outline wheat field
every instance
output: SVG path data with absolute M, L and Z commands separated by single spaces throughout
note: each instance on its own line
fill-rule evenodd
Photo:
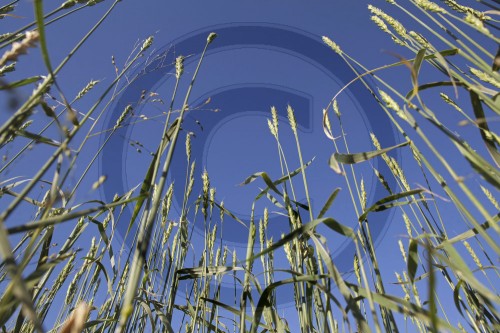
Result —
M 139 105 L 155 102 L 156 92 L 146 92 L 136 105 L 126 105 L 112 128 L 102 128 L 104 118 L 118 96 L 141 75 L 131 75 L 156 46 L 153 35 L 135 45 L 127 59 L 111 62 L 117 76 L 105 81 L 76 78 L 81 90 L 72 97 L 59 82 L 66 66 L 120 4 L 121 0 L 64 1 L 55 11 L 45 11 L 43 0 L 33 0 L 34 21 L 13 31 L 0 32 L 0 91 L 8 103 L 0 130 L 0 148 L 2 152 L 0 200 L 0 326 L 2 332 L 408 332 L 500 332 L 499 294 L 500 214 L 500 161 L 498 128 L 500 80 L 499 7 L 497 1 L 475 1 L 469 7 L 456 0 L 431 1 L 419 0 L 375 2 L 366 9 L 375 29 L 370 34 L 384 34 L 394 42 L 393 62 L 378 68 L 367 68 L 349 53 L 349 45 L 337 45 L 334 36 L 322 36 L 323 43 L 353 71 L 353 81 L 334 94 L 321 112 L 324 140 L 330 143 L 329 166 L 342 186 L 324 183 L 331 195 L 315 215 L 308 184 L 308 155 L 302 149 L 294 104 L 281 111 L 270 104 L 265 134 L 273 138 L 282 175 L 274 179 L 261 169 L 242 180 L 242 185 L 259 183 L 261 191 L 249 206 L 264 200 L 268 206 L 264 211 L 249 210 L 250 223 L 241 222 L 210 183 L 210 174 L 197 165 L 191 151 L 191 135 L 182 128 L 207 50 L 222 37 L 213 31 L 199 47 L 195 71 L 184 71 L 187 55 L 179 55 L 170 66 L 175 82 L 174 90 L 162 93 L 161 116 L 162 132 L 153 151 L 137 160 L 146 170 L 140 181 L 105 203 L 98 194 L 108 177 L 90 172 L 110 139 L 131 122 Z M 354 83 L 362 83 L 379 106 L 379 116 L 389 120 L 401 141 L 393 146 L 382 146 L 376 134 L 369 132 L 371 151 L 352 151 L 353 137 L 345 134 L 345 112 L 339 97 Z M 93 6 L 108 8 L 81 40 L 75 37 L 70 53 L 52 58 L 47 40 L 51 28 Z M 374 215 L 387 209 L 394 213 L 394 223 L 401 223 L 407 232 L 392 239 L 400 271 L 389 270 L 372 236 Z M 340 270 L 331 252 L 325 230 L 336 235 L 355 249 L 348 272 Z M 222 243 L 223 225 L 229 221 L 245 224 L 249 239 L 243 253 Z M 188 166 L 183 183 L 173 183 L 168 178 L 179 149 Z M 270 213 L 286 217 L 288 231 L 277 238 L 269 235 Z M 26 156 L 36 156 L 36 172 L 30 175 L 18 174 L 15 166 Z M 369 203 L 370 188 L 364 181 L 370 175 L 384 187 L 385 195 Z M 33 76 L 18 78 L 15 71 L 35 57 L 40 64 Z M 349 199 L 348 211 L 356 218 L 347 222 L 334 208 L 340 196 Z M 15 14 L 19 0 L 0 6 L 0 18 L 7 20 Z M 284 316 L 278 295 L 286 287 L 294 297 Z M 90 160 L 80 158 L 97 135 L 102 139 Z M 203 244 L 192 244 L 194 223 L 203 226 Z M 183 197 L 178 218 L 171 215 L 174 192 Z M 400 80 L 411 87 L 407 92 L 385 75 L 396 70 Z M 283 147 L 283 130 L 292 132 L 294 147 Z M 127 225 L 127 235 L 117 236 L 117 225 Z M 222 295 L 223 288 L 234 290 L 229 303 Z M 296 166 L 285 151 L 295 151 L 299 162 Z M 403 166 L 395 156 L 396 151 L 408 157 Z M 298 187 L 305 189 L 305 201 L 295 194 Z M 286 113 L 286 130 L 278 112 Z M 195 182 L 202 185 L 199 193 L 193 190 Z M 122 239 L 130 239 L 130 249 Z M 125 209 L 133 213 L 124 218 Z

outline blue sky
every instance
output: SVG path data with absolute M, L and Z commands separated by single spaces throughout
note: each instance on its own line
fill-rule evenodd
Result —
M 218 196 L 240 219 L 248 220 L 253 197 L 263 185 L 257 182 L 245 187 L 237 185 L 254 172 L 265 171 L 275 178 L 280 176 L 275 144 L 266 124 L 272 104 L 279 109 L 284 148 L 290 157 L 290 169 L 298 168 L 294 139 L 286 128 L 286 106 L 289 102 L 297 113 L 304 160 L 315 160 L 307 170 L 313 203 L 313 211 L 317 213 L 335 187 L 341 187 L 344 191 L 329 213 L 341 222 L 355 221 L 344 181 L 329 169 L 327 162 L 334 149 L 324 135 L 321 125 L 322 109 L 327 106 L 332 96 L 353 76 L 338 56 L 322 45 L 320 36 L 328 36 L 369 69 L 397 61 L 393 54 L 409 56 L 408 51 L 396 45 L 371 22 L 366 1 L 255 1 L 251 2 L 219 1 L 139 1 L 125 0 L 120 3 L 108 19 L 61 73 L 59 82 L 67 96 L 74 96 L 91 80 L 100 80 L 103 87 L 112 81 L 115 74 L 111 59 L 112 54 L 118 67 L 122 66 L 135 46 L 150 35 L 155 36 L 151 56 L 134 69 L 136 74 L 151 63 L 150 72 L 138 83 L 131 85 L 111 106 L 97 128 L 104 131 L 113 125 L 124 106 L 137 100 L 143 84 L 165 101 L 169 100 L 173 82 L 169 64 L 176 55 L 192 56 L 186 60 L 186 77 L 192 74 L 205 35 L 212 31 L 219 34 L 208 53 L 191 98 L 193 105 L 201 105 L 200 109 L 187 116 L 186 129 L 193 132 L 193 148 L 196 154 L 198 171 L 207 169 Z M 138 108 L 133 115 L 138 122 L 120 131 L 120 135 L 108 145 L 102 158 L 96 163 L 74 201 L 81 202 L 98 198 L 110 200 L 113 194 L 139 184 L 149 163 L 148 153 L 155 148 L 162 124 L 158 117 L 165 106 L 153 104 Z M 360 85 L 354 85 L 338 98 L 351 151 L 373 150 L 368 133 L 374 131 L 386 147 L 402 140 L 382 117 L 382 113 Z M 104 1 L 47 28 L 49 49 L 52 62 L 57 64 L 105 11 L 112 2 Z M 388 281 L 395 280 L 393 272 L 405 268 L 396 242 L 406 233 L 400 214 L 381 213 L 372 218 L 377 230 L 382 269 L 389 276 Z M 17 175 L 30 176 L 46 152 L 37 148 L 38 155 L 25 156 L 1 176 L 0 181 Z M 374 161 L 358 167 L 367 185 L 369 204 L 383 197 L 379 184 L 371 170 L 371 166 L 383 168 L 380 162 Z M 35 50 L 31 50 L 30 56 L 20 60 L 17 72 L 13 77 L 39 73 L 43 65 Z M 7 31 L 32 20 L 31 1 L 20 1 L 18 15 L 24 17 L 4 19 L 1 23 Z M 106 136 L 95 135 L 69 180 L 68 186 L 75 183 L 79 174 Z M 410 73 L 403 69 L 387 72 L 385 77 L 406 93 L 411 87 Z M 343 242 L 331 236 L 333 252 L 341 266 L 347 269 L 353 258 Z M 229 226 L 224 240 L 231 246 L 243 248 L 246 242 L 245 230 L 237 226 Z M 184 166 L 183 144 L 178 146 L 178 162 L 170 179 L 181 184 Z M 109 178 L 100 191 L 90 191 L 91 185 L 102 172 Z M 397 156 L 404 168 L 412 158 L 411 154 L 404 152 Z M 457 217 L 450 204 L 445 203 L 443 210 L 452 220 Z M 98 94 L 91 95 L 78 106 L 84 111 Z M 455 227 L 452 222 L 447 231 L 452 235 L 463 231 L 463 225 Z M 257 204 L 257 218 L 269 203 L 262 201 Z M 30 212 L 19 211 L 17 217 L 21 220 L 29 220 Z M 423 181 L 418 177 L 409 181 L 413 188 Z M 59 5 L 45 1 L 46 11 Z M 391 10 L 384 1 L 375 1 L 376 5 Z M 157 64 L 154 56 L 163 55 L 164 63 Z M 477 135 L 466 130 L 465 135 L 478 141 Z M 451 129 L 461 130 L 449 116 Z M 402 22 L 411 27 L 413 23 L 403 17 Z M 187 79 L 181 85 L 182 92 L 189 83 Z M 303 190 L 298 189 L 298 198 L 304 198 Z M 203 105 L 208 98 L 212 99 L 210 104 Z M 142 123 L 140 115 L 149 119 Z M 282 231 L 278 226 L 275 237 Z

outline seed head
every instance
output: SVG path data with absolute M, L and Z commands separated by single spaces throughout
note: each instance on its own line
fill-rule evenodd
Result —
M 387 107 L 397 112 L 401 111 L 400 110 L 400 108 L 398 104 L 393 100 L 391 96 L 388 95 L 388 94 L 381 90 L 379 90 L 379 91 L 382 101 L 386 103 Z
M 383 20 L 382 19 L 375 15 L 374 14 L 371 18 L 371 19 L 382 31 L 386 33 L 390 33 L 390 32 L 387 26 Z
M 12 45 L 11 50 L 5 52 L 0 61 L 0 66 L 3 66 L 6 62 L 11 61 L 16 61 L 20 55 L 27 53 L 28 48 L 32 48 L 36 46 L 36 42 L 39 40 L 39 35 L 38 31 L 27 31 L 24 38 L 21 42 L 14 42 Z
M 416 4 L 423 9 L 431 12 L 442 13 L 446 13 L 446 11 L 441 7 L 435 3 L 432 2 L 428 0 L 416 0 Z
M 176 58 L 175 68 L 176 70 L 176 77 L 178 80 L 183 73 L 184 71 L 184 63 L 185 57 L 181 55 Z
M 76 98 L 76 99 L 80 99 L 81 98 L 91 90 L 95 85 L 99 83 L 99 80 L 91 80 L 86 86 L 86 87 L 79 92 Z
M 294 115 L 294 111 L 290 105 L 288 105 L 287 110 L 288 117 L 291 128 L 294 133 L 296 133 L 297 129 L 297 127 L 296 120 Z
M 480 260 L 477 256 L 475 252 L 468 242 L 466 241 L 463 242 L 463 243 L 469 253 L 476 264 L 479 268 L 482 268 L 483 266 Z
M 12 12 L 15 8 L 15 6 L 13 5 L 7 5 L 0 8 L 0 19 L 3 19 L 7 13 Z
M 470 12 L 468 12 L 465 17 L 464 20 L 468 23 L 475 27 L 476 29 L 485 34 L 490 34 L 489 30 L 485 27 L 482 20 L 477 17 L 477 16 Z
M 500 82 L 488 74 L 475 68 L 472 68 L 471 66 L 470 71 L 471 73 L 481 80 L 494 86 L 500 89 Z
M 105 182 L 107 178 L 106 175 L 101 175 L 97 181 L 93 183 L 92 188 L 92 190 L 96 190 L 98 188 Z
M 213 41 L 217 36 L 217 34 L 213 32 L 212 33 L 211 32 L 207 38 L 207 44 L 209 44 L 213 42 Z
M 409 291 L 400 275 L 396 271 L 395 275 L 396 274 L 397 279 L 403 290 L 405 294 L 405 300 L 408 301 L 410 300 L 410 296 Z
M 355 253 L 354 258 L 354 269 L 356 277 L 357 280 L 359 285 L 361 285 L 360 265 L 360 262 L 358 257 Z
M 373 145 L 375 146 L 377 150 L 380 150 L 381 148 L 381 146 L 377 138 L 374 133 L 370 133 L 370 134 L 372 141 Z
M 278 135 L 278 128 L 279 124 L 277 112 L 276 108 L 274 106 L 271 108 L 272 122 L 272 123 L 275 129 L 276 135 Z
M 268 127 L 272 135 L 276 137 L 277 134 L 275 128 L 272 123 L 270 119 L 267 119 L 267 121 Z
M 210 186 L 210 182 L 208 174 L 209 173 L 205 170 L 202 175 L 203 191 L 204 194 L 207 195 L 209 191 Z
M 332 107 L 337 117 L 340 118 L 341 115 L 338 104 L 338 101 L 335 99 L 333 103 L 333 106 Z
M 20 131 L 24 130 L 28 127 L 33 123 L 33 120 L 28 120 L 19 127 L 19 128 Z M 15 134 L 11 134 L 7 139 L 4 144 L 6 144 L 13 141 L 15 139 L 16 135 Z
M 342 53 L 342 51 L 338 45 L 329 38 L 325 36 L 322 37 L 323 42 L 327 45 L 334 51 L 338 54 L 341 55 Z
M 378 8 L 371 5 L 367 7 L 372 14 L 377 16 L 384 20 L 384 21 L 394 29 L 394 31 L 404 39 L 407 39 L 407 34 L 406 30 L 402 24 L 398 21 Z
M 0 68 L 0 76 L 4 76 L 5 74 L 6 73 L 15 71 L 15 67 L 16 63 L 14 61 L 14 63 L 7 65 L 4 66 Z
M 115 130 L 120 127 L 123 122 L 128 115 L 133 109 L 132 105 L 129 104 L 124 110 L 117 121 L 113 129 Z
M 429 48 L 431 47 L 428 41 L 420 34 L 414 31 L 410 31 L 408 34 L 418 43 L 419 43 L 421 47 L 425 48 Z
M 327 110 L 325 109 L 323 109 L 324 123 L 329 133 L 332 134 L 331 122 L 330 121 Z
M 259 239 L 261 247 L 261 251 L 263 249 L 265 242 L 265 228 L 264 223 L 262 219 L 260 219 L 259 222 Z M 263 258 L 262 256 L 261 258 Z
M 367 198 L 367 194 L 366 192 L 364 179 L 362 177 L 361 182 L 361 186 L 360 184 L 361 190 L 361 207 L 363 211 L 366 209 Z
M 386 105 L 389 109 L 391 109 L 396 112 L 396 114 L 404 120 L 407 120 L 407 118 L 403 111 L 400 107 L 392 98 L 392 97 L 383 91 L 379 90 L 380 95 L 382 100 Z
M 265 229 L 267 229 L 269 220 L 269 213 L 267 207 L 264 209 L 263 220 L 263 224 Z
M 401 240 L 398 240 L 398 242 L 400 250 L 401 253 L 406 264 L 407 260 L 407 256 L 406 251 L 403 244 Z
M 192 149 L 191 146 L 191 137 L 192 133 L 188 133 L 186 136 L 186 143 L 185 141 L 186 148 L 186 152 L 187 160 L 190 161 Z
M 412 233 L 411 222 L 408 216 L 404 213 L 403 214 L 403 218 L 407 231 L 409 237 L 411 238 L 413 237 Z
M 456 102 L 452 100 L 449 96 L 443 93 L 440 93 L 440 97 L 448 104 L 450 105 L 458 111 L 461 112 L 462 110 L 456 103 Z
M 481 185 L 480 186 L 483 192 L 491 203 L 493 204 L 496 209 L 500 211 L 500 206 L 498 202 L 494 196 L 488 189 Z
M 228 249 L 227 246 L 225 246 L 223 251 L 221 263 L 223 265 L 227 264 L 226 263 L 228 253 Z
M 225 213 L 224 207 L 224 203 L 222 200 L 220 203 L 220 213 L 219 217 L 221 222 L 221 225 L 224 219 L 224 211 Z
M 484 20 L 488 18 L 483 12 L 474 9 L 470 7 L 458 4 L 455 0 L 441 0 L 444 2 L 451 8 L 455 11 L 461 13 L 469 13 L 475 16 L 480 20 Z
M 153 36 L 151 36 L 147 38 L 144 42 L 141 48 L 140 52 L 142 52 L 148 49 L 152 44 L 154 39 Z
M 75 0 L 69 0 L 65 1 L 62 5 L 61 3 L 61 8 L 63 9 L 67 9 L 72 7 L 76 5 L 77 1 Z

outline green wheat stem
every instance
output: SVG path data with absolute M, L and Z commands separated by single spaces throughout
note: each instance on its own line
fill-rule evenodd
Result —
M 139 236 L 139 241 L 135 252 L 125 298 L 120 315 L 117 331 L 119 333 L 123 331 L 131 313 L 133 300 L 137 292 L 137 288 L 148 245 L 150 231 L 158 209 L 168 170 L 169 170 L 178 135 L 184 114 L 188 107 L 188 101 L 204 56 L 209 45 L 212 40 L 209 38 L 201 55 L 190 85 L 186 94 L 184 102 L 179 116 L 179 120 L 170 140 L 170 146 L 166 157 L 156 193 L 152 201 L 152 206 L 150 211 L 145 212 L 144 217 L 141 222 L 141 226 Z M 166 137 L 166 130 L 162 136 Z

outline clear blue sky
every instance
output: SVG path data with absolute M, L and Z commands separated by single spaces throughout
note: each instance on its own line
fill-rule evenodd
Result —
M 374 68 L 397 60 L 391 53 L 409 56 L 406 50 L 396 45 L 371 22 L 366 1 L 209 1 L 142 1 L 124 0 L 62 73 L 59 82 L 65 94 L 73 97 L 90 80 L 102 80 L 103 87 L 115 78 L 110 55 L 115 57 L 118 66 L 123 65 L 135 44 L 154 34 L 153 54 L 166 53 L 166 64 L 176 55 L 190 55 L 202 49 L 202 37 L 213 31 L 219 34 L 204 63 L 191 99 L 195 106 L 211 96 L 212 100 L 204 109 L 220 109 L 217 113 L 207 110 L 194 111 L 186 120 L 186 128 L 194 133 L 193 144 L 198 171 L 207 169 L 220 199 L 242 219 L 248 221 L 252 200 L 262 182 L 243 187 L 237 185 L 253 172 L 266 171 L 274 178 L 280 177 L 275 145 L 266 123 L 272 104 L 279 108 L 284 149 L 288 152 L 291 170 L 298 167 L 293 138 L 286 130 L 286 106 L 289 102 L 296 110 L 305 160 L 316 159 L 307 172 L 313 200 L 313 210 L 317 213 L 334 188 L 342 186 L 343 192 L 329 213 L 340 221 L 355 226 L 355 221 L 344 181 L 329 169 L 327 162 L 334 149 L 321 128 L 321 114 L 333 95 L 353 76 L 339 57 L 321 45 L 321 36 L 329 36 L 344 50 L 369 68 Z M 154 117 L 163 109 L 151 107 L 136 109 L 136 120 L 141 113 L 152 120 L 127 127 L 108 147 L 103 158 L 96 164 L 75 200 L 79 202 L 99 198 L 110 200 L 113 194 L 139 184 L 149 163 L 148 152 L 155 148 L 163 124 Z M 358 84 L 339 98 L 351 151 L 373 150 L 368 133 L 374 130 L 385 147 L 402 141 L 383 119 L 383 114 Z M 53 64 L 58 63 L 110 5 L 108 0 L 47 28 L 49 49 Z M 405 269 L 396 241 L 406 232 L 400 215 L 381 213 L 373 218 L 382 268 L 389 281 L 395 280 L 394 272 Z M 169 101 L 172 84 L 169 67 L 161 66 L 141 82 L 165 100 Z M 111 108 L 98 128 L 104 130 L 112 126 L 126 104 L 136 100 L 143 86 L 133 84 Z M 36 168 L 42 154 L 26 156 L 0 180 L 19 175 L 29 177 Z M 370 204 L 383 197 L 383 193 L 368 163 L 359 168 L 366 183 Z M 246 244 L 246 230 L 236 225 L 226 225 L 225 242 L 241 250 Z M 347 270 L 353 259 L 350 250 L 339 240 L 330 245 L 340 266 Z M 20 1 L 18 13 L 26 13 L 23 18 L 7 18 L 0 22 L 1 27 L 20 26 L 19 20 L 26 22 L 32 19 L 31 1 Z M 409 71 L 400 70 L 387 73 L 387 79 L 406 92 L 411 86 Z M 38 50 L 31 50 L 30 60 L 19 61 L 20 76 L 37 71 L 43 65 L 35 55 Z M 81 160 L 68 185 L 77 180 L 80 171 L 105 137 L 96 136 Z M 99 192 L 90 191 L 90 186 L 102 172 L 108 176 L 108 181 Z M 454 210 L 449 208 L 450 224 L 448 232 L 453 235 L 463 230 L 463 225 L 453 229 Z M 192 74 L 198 58 L 192 57 L 186 62 L 186 78 Z M 185 161 L 174 167 L 171 180 L 183 173 Z M 270 203 L 261 200 L 257 206 L 257 217 L 265 206 L 270 207 Z M 412 160 L 410 154 L 398 155 L 404 169 L 406 159 Z M 183 161 L 183 140 L 180 140 L 178 159 Z M 422 179 L 410 179 L 410 186 L 416 187 Z M 373 1 L 379 7 L 388 8 L 385 1 Z M 20 220 L 30 219 L 24 212 L 17 212 Z M 93 99 L 89 97 L 88 104 L 80 103 L 83 113 Z M 283 230 L 277 226 L 274 230 L 276 239 Z M 130 142 L 141 142 L 140 152 Z M 46 1 L 47 10 L 56 5 Z M 412 23 L 403 18 L 402 22 L 411 27 Z M 182 92 L 189 82 L 187 78 L 181 88 Z M 303 191 L 299 188 L 298 197 L 303 198 Z M 281 220 L 274 214 L 276 226 Z M 397 286 L 389 292 L 400 292 Z M 183 184 L 183 178 L 178 178 L 178 185 Z M 2 106 L 5 95 L 0 95 Z

